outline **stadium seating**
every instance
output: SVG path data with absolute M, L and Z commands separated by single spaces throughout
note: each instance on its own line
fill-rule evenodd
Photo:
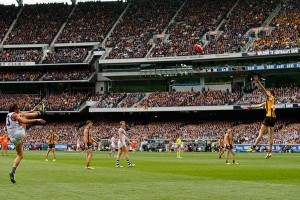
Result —
M 229 11 L 234 4 L 235 1 L 230 0 L 226 1 L 215 0 L 213 1 L 209 0 L 201 1 L 188 0 L 178 14 L 175 19 L 168 28 L 167 33 L 169 37 L 166 41 L 160 42 L 155 46 L 150 55 L 150 57 L 160 57 L 181 56 L 194 55 L 198 53 L 194 51 L 193 46 L 195 44 L 202 44 L 201 41 L 202 36 L 208 31 L 215 30 L 225 16 Z
M 125 5 L 120 2 L 87 2 L 83 3 L 79 3 L 74 13 L 71 17 L 63 31 L 60 35 L 57 41 L 59 43 L 67 43 L 90 42 L 102 42 L 109 31 L 117 20 L 123 10 Z
M 299 26 L 300 22 L 299 18 L 300 12 L 299 6 L 300 0 L 289 0 L 284 3 L 278 15 L 274 18 L 270 24 L 270 27 L 275 29 L 269 32 L 263 31 L 259 34 L 259 38 L 254 42 L 253 47 L 251 51 L 265 50 L 288 49 L 293 48 L 300 47 L 300 28 Z
M 144 0 L 146 1 L 137 2 L 129 7 L 127 11 L 120 22 L 115 28 L 111 35 L 106 42 L 105 46 L 113 49 L 106 58 L 109 59 L 118 59 L 137 58 L 141 58 L 145 57 L 147 53 L 150 49 L 152 45 L 151 39 L 157 34 L 162 33 L 178 9 L 181 4 L 179 0 L 174 1 L 170 0 L 155 0 L 157 1 L 149 0 Z
M 260 27 L 267 18 L 271 13 L 272 11 L 280 1 L 278 0 L 270 1 L 251 0 L 247 1 L 239 1 L 238 5 L 235 8 L 219 30 L 223 32 L 217 40 L 213 40 L 206 46 L 204 50 L 206 54 L 212 54 L 233 53 L 240 52 L 242 47 L 247 43 L 248 38 L 244 37 L 245 33 L 250 29 L 254 27 Z
M 29 5 L 25 5 L 23 11 L 19 17 L 16 24 L 14 28 L 10 33 L 6 41 L 6 44 L 50 44 L 58 32 L 60 28 L 66 20 L 70 11 L 71 7 L 66 4 L 60 3 L 55 3 L 53 4 L 43 4 Z

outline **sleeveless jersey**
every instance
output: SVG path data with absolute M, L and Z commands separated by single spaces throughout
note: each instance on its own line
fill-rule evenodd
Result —
M 273 96 L 270 101 L 268 97 L 266 100 L 266 108 L 265 106 L 266 112 L 266 116 L 269 117 L 276 117 L 275 112 L 275 106 L 274 108 L 275 104 L 275 99 Z
M 120 127 L 119 132 L 122 131 L 122 137 L 118 140 L 121 142 L 122 141 L 125 145 L 125 135 L 126 131 L 122 128 L 121 129 Z M 120 139 L 121 139 L 121 140 L 120 141 Z
M 6 117 L 6 127 L 8 134 L 9 137 L 11 137 L 19 130 L 24 130 L 22 126 L 20 125 L 18 121 L 15 120 L 14 122 L 11 118 L 11 116 L 15 113 L 13 112 L 9 113 L 8 113 Z

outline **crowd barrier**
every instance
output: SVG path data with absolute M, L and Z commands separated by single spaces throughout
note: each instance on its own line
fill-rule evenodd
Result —
M 217 150 L 218 146 L 217 147 L 217 142 L 203 141 L 192 140 L 192 141 L 183 140 L 184 147 L 188 151 L 194 151 L 199 152 Z M 169 151 L 168 140 L 153 140 L 149 141 L 145 141 L 140 143 L 138 141 L 137 150 L 144 151 L 156 151 L 160 152 Z M 274 152 L 287 152 L 300 153 L 300 144 L 274 144 L 272 150 Z M 47 150 L 49 144 L 35 144 L 23 143 L 23 150 Z M 61 151 L 75 150 L 76 144 L 69 145 L 67 144 L 56 144 L 55 147 L 56 150 Z M 251 146 L 251 144 L 234 144 L 234 148 L 236 152 L 246 152 Z M 109 149 L 109 144 L 110 144 L 109 140 L 100 140 L 100 147 L 94 150 L 104 150 L 104 151 Z M 263 152 L 267 150 L 269 146 L 269 144 L 259 144 L 255 151 Z M 7 145 L 9 150 L 14 150 L 15 146 L 11 143 Z M 172 146 L 172 150 L 174 150 L 174 143 Z M 261 148 L 262 147 L 266 147 L 267 149 Z M 2 150 L 1 142 L 0 147 Z

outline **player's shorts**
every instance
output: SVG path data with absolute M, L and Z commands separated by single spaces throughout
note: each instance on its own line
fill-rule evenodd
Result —
M 226 149 L 231 150 L 233 149 L 233 146 L 231 145 L 226 145 Z
M 23 129 L 19 129 L 21 130 L 16 130 L 18 131 L 14 132 L 14 134 L 9 134 L 10 141 L 16 146 L 18 145 L 25 136 L 25 130 Z
M 123 147 L 121 141 L 119 139 L 118 144 L 118 148 L 122 148 Z M 125 140 L 124 143 L 125 145 Z
M 226 146 L 223 145 L 219 146 L 219 149 L 224 149 L 225 147 Z
M 116 148 L 116 146 L 113 142 L 111 145 L 111 148 Z
M 5 145 L 1 145 L 2 150 L 3 149 L 7 149 L 8 145 L 6 143 Z
M 48 147 L 50 149 L 55 149 L 55 144 L 49 144 Z
M 265 117 L 263 121 L 263 124 L 266 126 L 274 127 L 276 122 L 276 117 Z
M 93 146 L 92 143 L 88 142 L 87 144 L 87 148 L 90 149 L 92 149 Z

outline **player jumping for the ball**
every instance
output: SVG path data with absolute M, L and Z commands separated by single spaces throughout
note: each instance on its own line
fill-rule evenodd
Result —
M 261 140 L 265 131 L 268 130 L 269 138 L 269 150 L 265 158 L 266 159 L 270 158 L 272 155 L 272 150 L 274 135 L 274 128 L 276 120 L 275 107 L 275 100 L 274 93 L 265 89 L 265 87 L 260 83 L 259 78 L 255 75 L 254 80 L 259 86 L 262 90 L 266 97 L 266 102 L 260 104 L 249 106 L 248 109 L 259 108 L 261 107 L 265 107 L 266 111 L 266 115 L 261 127 L 259 131 L 259 134 L 255 142 L 247 151 L 248 152 L 252 152 Z

